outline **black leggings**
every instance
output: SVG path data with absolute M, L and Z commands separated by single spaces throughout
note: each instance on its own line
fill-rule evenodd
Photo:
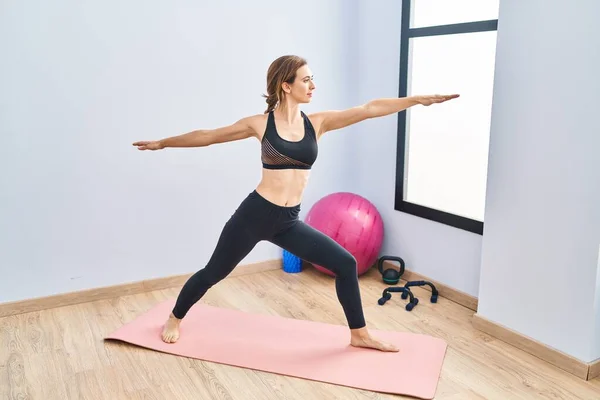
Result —
M 279 206 L 267 200 L 254 190 L 241 204 L 224 226 L 213 254 L 205 267 L 192 275 L 182 288 L 172 312 L 176 318 L 182 319 L 192 306 L 205 294 L 207 290 L 230 274 L 240 261 L 246 257 L 259 241 L 266 240 L 288 251 L 303 260 L 329 269 L 336 275 L 335 282 L 336 291 L 350 329 L 365 327 L 365 322 L 359 289 L 356 260 L 348 251 L 330 237 L 299 220 L 300 205 L 289 207 Z

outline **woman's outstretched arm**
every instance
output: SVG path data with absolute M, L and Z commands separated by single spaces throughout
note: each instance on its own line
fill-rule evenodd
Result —
M 441 103 L 459 97 L 458 93 L 449 95 L 426 95 L 397 98 L 383 98 L 372 100 L 363 105 L 339 111 L 326 111 L 313 114 L 311 117 L 320 122 L 320 136 L 326 132 L 340 129 L 367 119 L 381 117 L 400 112 L 416 105 L 421 105 L 428 106 L 437 103 Z
M 245 139 L 253 136 L 257 136 L 255 128 L 254 129 L 256 116 L 244 118 L 228 126 L 223 127 L 210 130 L 196 130 L 176 136 L 168 137 L 163 139 L 152 141 L 138 141 L 133 143 L 133 146 L 137 146 L 139 150 L 158 150 L 169 147 L 175 148 L 178 147 L 204 147 L 216 144 Z

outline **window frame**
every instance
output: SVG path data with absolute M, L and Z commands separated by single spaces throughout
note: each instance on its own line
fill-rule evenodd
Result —
M 395 191 L 395 210 L 481 235 L 483 234 L 484 222 L 433 208 L 409 202 L 404 200 L 404 194 L 406 159 L 405 155 L 407 135 L 407 110 L 398 113 L 396 174 Z M 497 31 L 498 19 L 487 20 L 414 28 L 410 28 L 411 6 L 412 0 L 404 0 L 402 5 L 401 24 L 399 87 L 399 97 L 406 97 L 408 92 L 408 74 L 409 68 L 410 38 L 434 36 L 492 31 Z

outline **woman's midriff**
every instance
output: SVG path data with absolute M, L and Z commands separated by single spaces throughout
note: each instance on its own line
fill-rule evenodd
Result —
M 273 203 L 282 206 L 288 207 L 295 206 L 301 203 L 305 187 L 307 186 L 310 170 L 289 169 L 273 170 L 263 168 L 262 178 L 256 190 L 261 196 Z

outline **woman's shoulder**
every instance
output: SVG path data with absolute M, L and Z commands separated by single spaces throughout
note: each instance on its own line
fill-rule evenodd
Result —
M 262 114 L 255 114 L 247 116 L 242 119 L 246 125 L 250 126 L 254 132 L 256 137 L 260 140 L 263 136 L 266 129 L 267 124 L 268 120 L 268 114 L 260 113 Z

